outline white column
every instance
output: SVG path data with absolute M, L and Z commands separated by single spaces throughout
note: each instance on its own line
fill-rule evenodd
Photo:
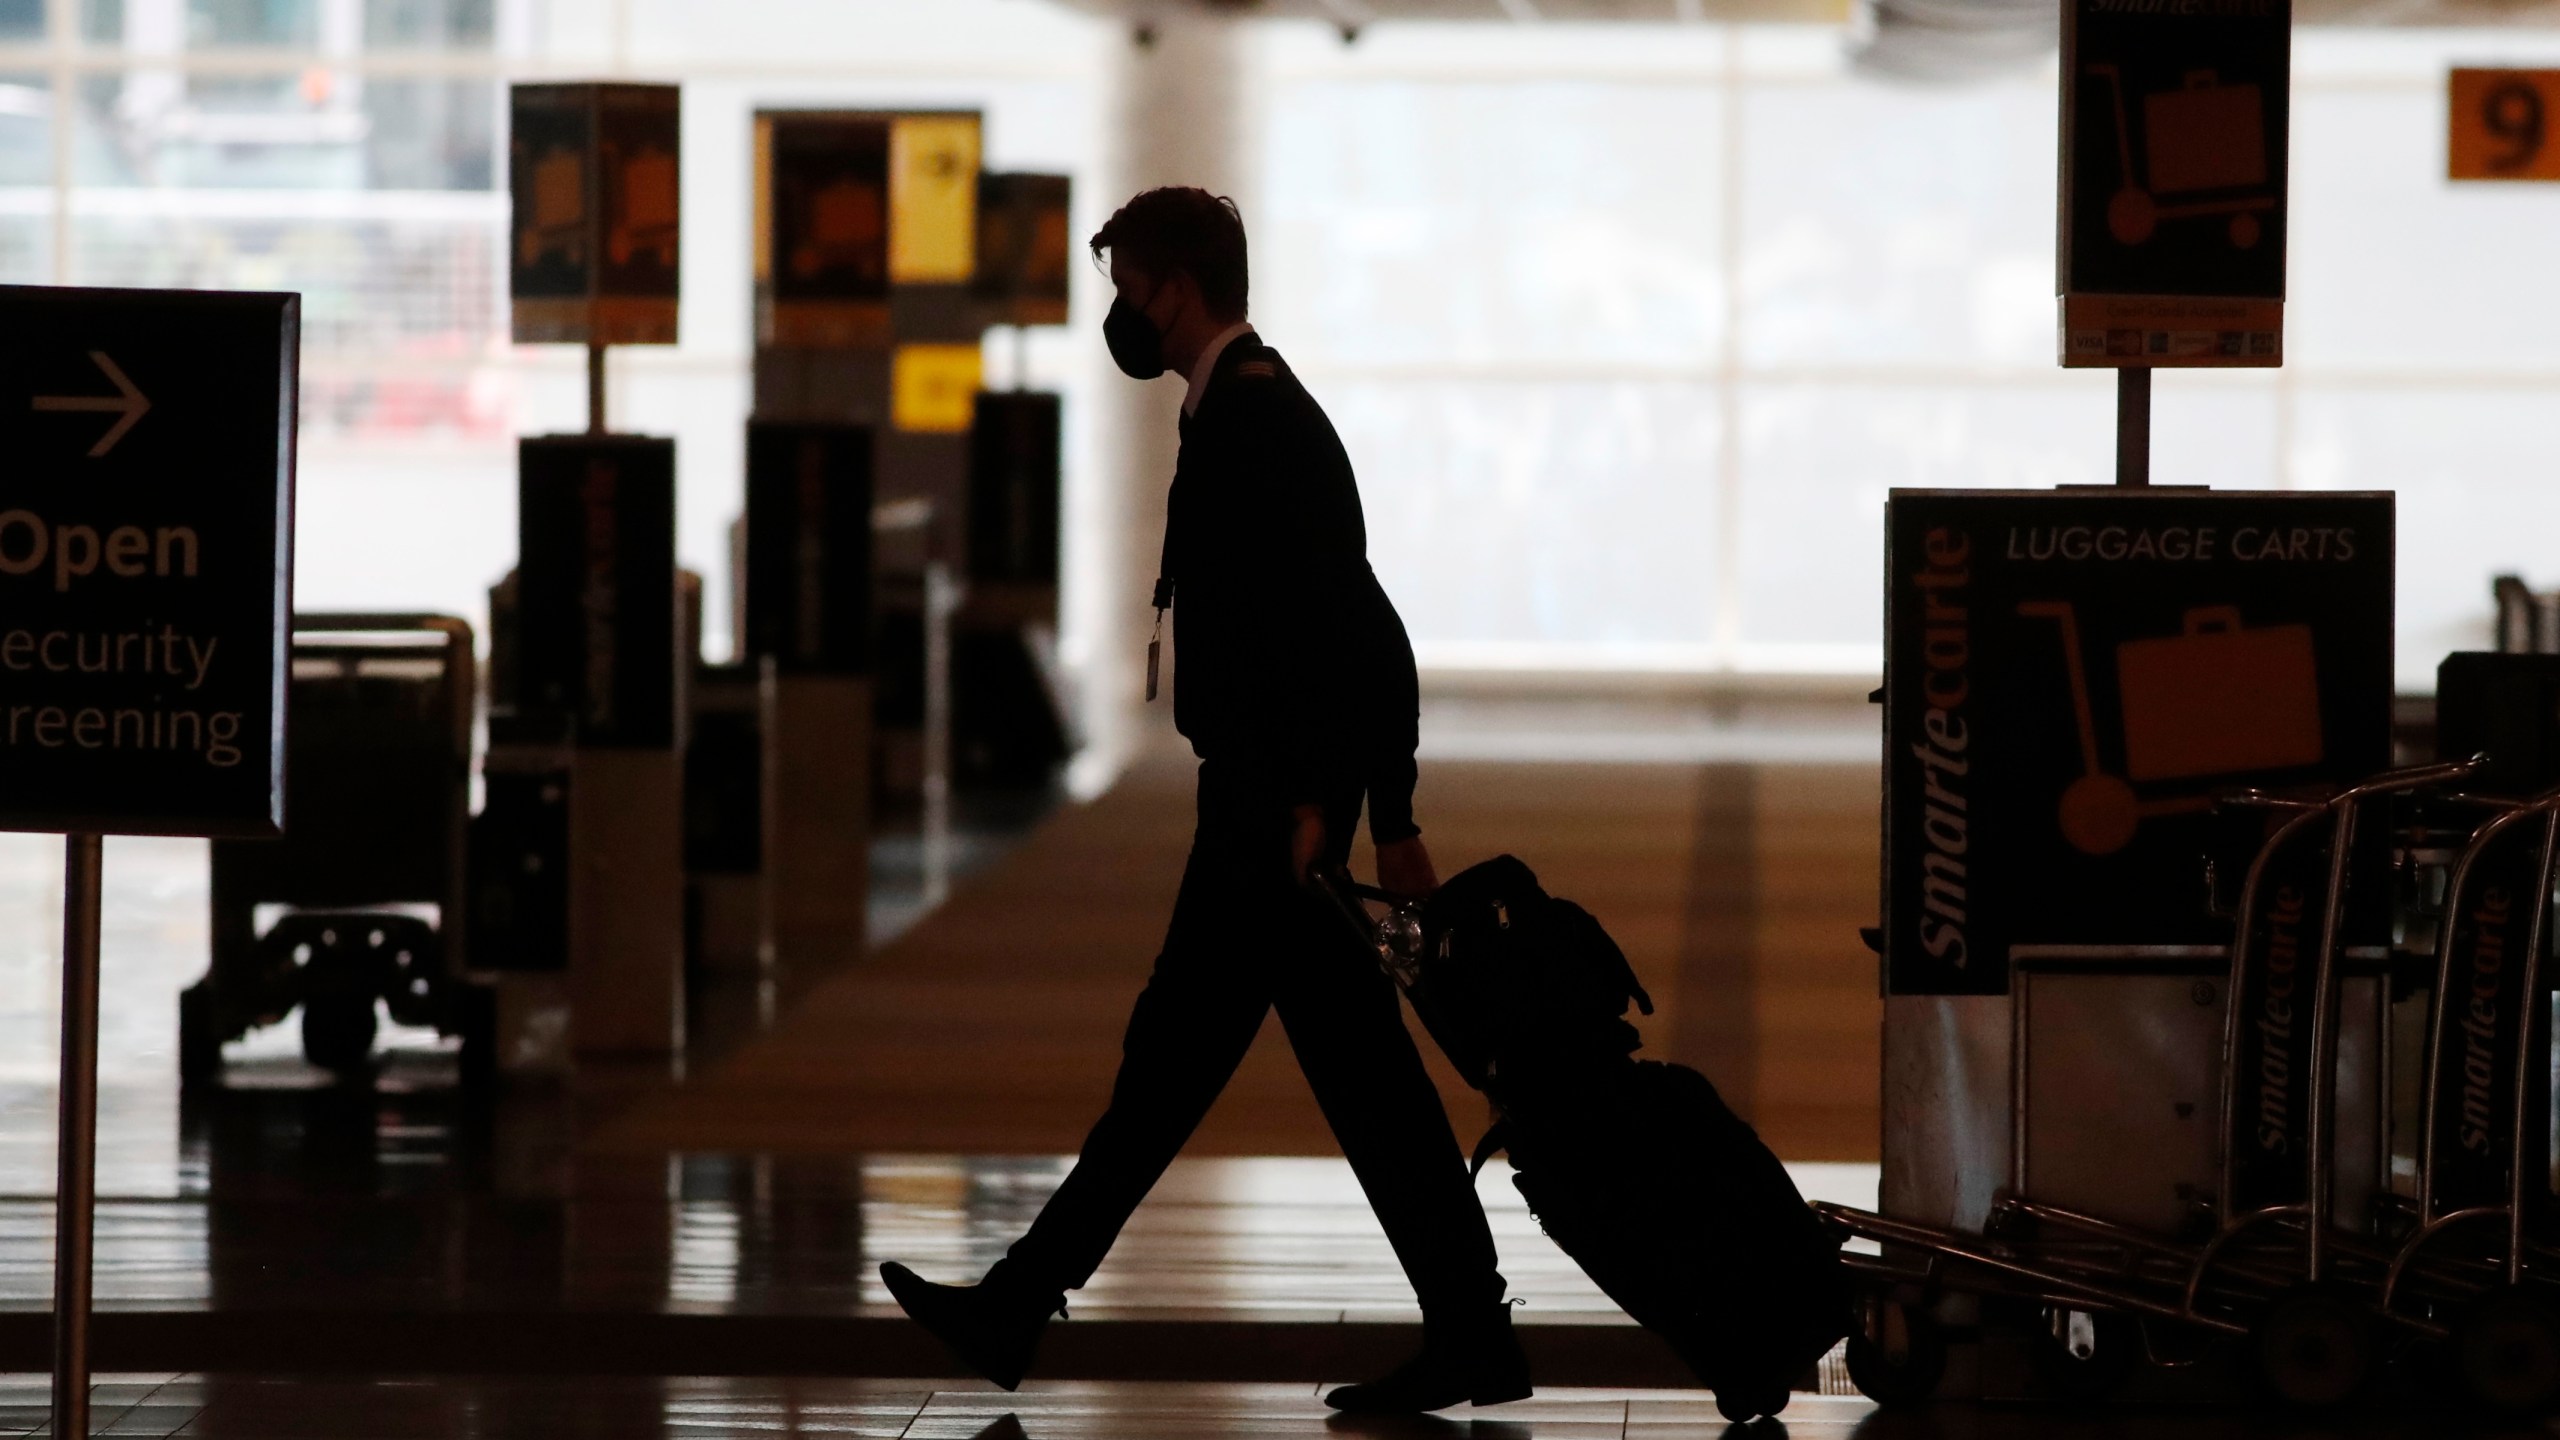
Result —
M 1158 565 L 1166 494 L 1178 450 L 1177 421 L 1184 382 L 1173 374 L 1143 385 L 1120 376 L 1097 343 L 1093 351 L 1103 372 L 1095 414 L 1094 481 L 1081 507 L 1083 533 L 1070 540 L 1065 624 L 1079 637 L 1090 637 L 1079 705 L 1088 745 L 1069 777 L 1079 793 L 1097 793 L 1146 745 L 1171 729 L 1169 696 L 1149 707 L 1143 702 L 1145 649 L 1154 617 L 1147 603 Z M 1252 195 L 1250 24 L 1228 20 L 1168 17 L 1132 28 L 1118 44 L 1109 157 L 1098 183 L 1104 193 L 1091 212 L 1099 221 L 1140 190 L 1163 185 L 1195 185 L 1236 199 L 1252 238 L 1256 213 Z M 1099 309 L 1077 323 L 1100 326 Z

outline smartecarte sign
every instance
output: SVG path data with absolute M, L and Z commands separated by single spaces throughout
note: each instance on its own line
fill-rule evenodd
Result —
M 2274 366 L 2281 364 L 2286 265 L 2291 0 L 2063 0 L 2058 278 L 2062 364 L 2075 367 Z
M 2003 994 L 2018 953 L 2039 947 L 2225 945 L 2230 925 L 2207 909 L 2202 860 L 2213 846 L 2216 800 L 2249 787 L 2317 791 L 2385 768 L 2392 692 L 2394 507 L 2391 495 L 2146 490 L 2079 492 L 1898 491 L 1888 500 L 1884 928 L 1887 987 L 1893 993 Z
M 299 306 L 296 295 L 0 287 L 0 561 L 0 829 L 251 837 L 277 835 L 282 825 L 285 654 L 289 625 Z

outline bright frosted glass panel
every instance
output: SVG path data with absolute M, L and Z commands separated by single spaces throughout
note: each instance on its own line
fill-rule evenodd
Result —
M 74 283 L 94 285 L 299 291 L 303 296 L 302 329 L 305 353 L 343 349 L 400 352 L 448 360 L 477 353 L 501 336 L 503 197 L 428 197 L 436 203 L 380 207 L 354 202 L 314 213 L 190 214 L 179 206 L 134 205 L 104 214 L 88 207 L 76 211 Z
M 1424 74 L 1442 78 L 1593 78 L 1635 80 L 1681 77 L 1694 82 L 1715 82 L 1725 62 L 1726 27 L 1715 25 L 1652 25 L 1545 23 L 1530 27 L 1506 24 L 1380 23 L 1363 27 L 1355 44 L 1344 44 L 1335 25 L 1283 21 L 1265 26 L 1261 41 L 1268 64 L 1287 79 L 1391 78 Z
M 2152 425 L 2151 480 L 2158 485 L 2204 485 L 2219 489 L 2278 489 L 2287 486 L 2279 461 L 2279 403 L 2275 378 L 2270 372 L 2175 371 L 2155 374 Z M 2104 449 L 2105 464 L 2113 466 L 2112 395 L 2106 424 L 2092 440 Z M 2113 373 L 2093 377 L 2101 389 L 2112 389 Z M 2075 389 L 2088 381 L 2076 375 L 2066 382 Z
M 1746 99 L 1743 216 L 1743 353 L 1749 364 L 1765 366 L 1905 362 L 1941 366 L 2052 363 L 2054 352 L 2053 264 L 2055 111 L 2053 80 L 2046 76 L 1974 88 L 1937 90 L 1844 80 L 1754 87 Z
M 761 0 L 750 5 L 707 0 L 629 0 L 631 52 L 644 64 L 679 67 L 710 64 L 767 64 L 788 72 L 827 65 L 865 73 L 887 70 L 956 74 L 1062 70 L 1098 64 L 1098 42 L 1125 43 L 1125 27 L 1079 14 L 1050 0 Z
M 514 447 L 507 438 L 457 454 L 306 444 L 297 480 L 296 605 L 308 610 L 427 610 L 478 618 L 485 608 L 486 588 L 514 565 L 516 553 Z
M 2288 344 L 2292 360 L 2307 367 L 2349 365 L 2362 369 L 2550 367 L 2560 363 L 2560 285 L 2553 284 L 2553 238 L 2560 235 L 2560 189 L 2548 185 L 2456 184 L 2444 179 L 2445 106 L 2441 77 L 2424 89 L 2296 95 Z
M 1713 480 L 1720 433 L 1714 388 L 1697 384 L 1622 382 L 1329 381 L 1316 374 L 1308 380 L 1342 435 L 1360 477 L 1372 559 L 1419 648 L 1551 646 L 1564 661 L 1620 647 L 1701 646 L 1711 637 L 1716 553 Z
M 1722 325 L 1718 209 L 1721 101 L 1708 85 L 1537 81 L 1514 83 L 1360 80 L 1277 85 L 1267 116 L 1260 216 L 1248 215 L 1254 239 L 1256 306 L 1301 357 L 1332 362 L 1426 367 L 1485 363 L 1705 365 L 1719 352 Z
M 0 72 L 0 187 L 47 186 L 53 178 L 52 93 L 45 76 Z
M 375 77 L 314 67 L 294 74 L 184 75 L 162 69 L 84 78 L 80 84 L 75 177 L 84 185 L 99 187 L 175 187 L 321 191 L 363 189 L 489 190 L 497 184 L 500 92 L 496 81 Z
M 493 38 L 498 0 L 363 0 L 363 42 L 369 50 L 489 50 Z
M 1742 638 L 1749 647 L 1819 647 L 1841 658 L 1881 655 L 1883 508 L 1893 488 L 2039 488 L 2111 480 L 2113 387 L 2094 378 L 2034 385 L 1754 384 L 1745 388 L 1741 445 L 1745 477 L 1738 543 Z
M 23 213 L 14 211 L 0 214 L 0 284 L 43 284 L 51 281 L 51 218 L 47 212 Z M 0 199 L 15 199 L 1 194 Z
M 2527 388 L 2410 389 L 2305 384 L 2296 419 L 2298 473 L 2307 488 L 2398 491 L 2398 665 L 2403 684 L 2431 690 L 2436 663 L 2452 648 L 2486 648 L 2490 632 L 2489 579 L 2498 573 L 2519 573 L 2539 589 L 2560 588 L 2560 466 L 2550 441 L 2551 395 Z

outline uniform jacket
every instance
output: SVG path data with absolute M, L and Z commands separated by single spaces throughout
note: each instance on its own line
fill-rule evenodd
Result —
M 1418 693 L 1414 655 L 1400 618 L 1369 566 L 1362 509 L 1350 461 L 1331 423 L 1279 355 L 1249 331 L 1223 347 L 1195 413 L 1182 421 L 1182 444 L 1169 501 L 1163 575 L 1173 584 L 1176 725 L 1202 759 L 1259 770 L 1292 804 L 1321 803 L 1357 786 L 1367 794 L 1373 837 L 1382 844 L 1418 833 L 1411 817 L 1418 737 Z

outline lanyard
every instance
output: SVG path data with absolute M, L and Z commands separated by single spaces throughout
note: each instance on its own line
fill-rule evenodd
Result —
M 1171 508 L 1169 495 L 1166 533 L 1160 554 L 1159 576 L 1154 585 L 1152 604 L 1155 611 L 1155 625 L 1147 648 L 1145 700 L 1153 702 L 1159 694 L 1161 645 L 1164 615 L 1174 602 L 1175 587 L 1170 565 Z

